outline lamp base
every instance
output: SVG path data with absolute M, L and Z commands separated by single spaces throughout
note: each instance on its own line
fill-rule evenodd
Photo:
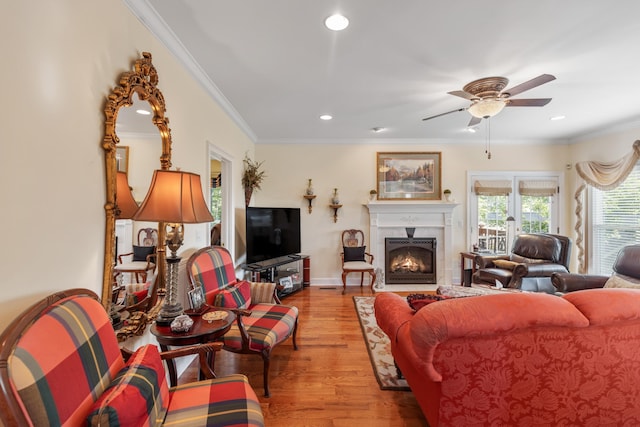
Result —
M 180 303 L 170 306 L 166 305 L 162 306 L 161 310 L 155 320 L 158 325 L 162 326 L 166 326 L 170 325 L 173 320 L 179 315 L 183 314 L 183 309 Z
M 183 308 L 181 304 L 177 299 L 178 277 L 178 271 L 181 258 L 176 256 L 173 256 L 166 259 L 167 263 L 167 294 L 156 320 L 156 324 L 161 325 L 169 325 L 175 318 L 183 313 Z

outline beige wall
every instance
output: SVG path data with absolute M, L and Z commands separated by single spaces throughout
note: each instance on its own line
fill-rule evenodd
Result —
M 438 151 L 442 153 L 442 186 L 452 190 L 453 196 L 460 205 L 454 211 L 454 249 L 456 253 L 468 249 L 469 244 L 466 240 L 467 195 L 466 188 L 467 172 L 489 170 L 526 170 L 565 171 L 567 145 L 494 145 L 492 159 L 488 160 L 484 153 L 484 144 L 439 144 L 426 140 L 420 144 L 401 144 L 377 140 L 370 143 L 352 144 L 256 144 L 256 157 L 263 161 L 267 174 L 262 191 L 254 194 L 254 205 L 300 207 L 302 211 L 302 252 L 311 256 L 312 263 L 311 274 L 313 283 L 335 284 L 340 283 L 340 234 L 344 228 L 362 228 L 368 236 L 369 220 L 366 205 L 370 189 L 376 186 L 375 166 L 377 151 Z M 342 205 L 337 223 L 333 223 L 333 211 L 328 207 L 332 191 L 337 187 Z M 302 197 L 309 178 L 313 179 L 313 185 L 317 197 L 313 202 L 313 210 L 310 215 L 306 208 L 309 204 Z M 455 257 L 454 278 L 459 276 L 459 257 Z
M 100 144 L 103 136 L 104 105 L 107 94 L 117 83 L 120 74 L 130 68 L 143 51 L 151 51 L 159 76 L 159 86 L 165 97 L 174 142 L 173 165 L 189 171 L 206 174 L 208 160 L 206 142 L 211 141 L 235 158 L 242 159 L 245 151 L 253 152 L 253 144 L 203 91 L 171 54 L 152 36 L 120 1 L 61 0 L 54 2 L 38 2 L 36 14 L 33 2 L 1 2 L 0 15 L 11 18 L 0 28 L 0 35 L 5 42 L 0 76 L 3 86 L 0 108 L 0 139 L 2 146 L 0 161 L 0 198 L 3 202 L 0 217 L 3 227 L 0 264 L 3 273 L 0 282 L 0 325 L 5 325 L 35 300 L 54 291 L 74 287 L 86 287 L 100 293 L 103 269 L 105 200 L 104 155 Z M 187 225 L 185 249 L 204 245 L 208 231 L 205 225 Z M 238 185 L 233 196 L 239 208 L 244 206 L 241 189 Z M 241 170 L 235 167 L 233 181 L 239 182 Z

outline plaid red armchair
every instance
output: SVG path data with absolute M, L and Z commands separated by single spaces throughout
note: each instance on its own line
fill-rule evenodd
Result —
M 185 384 L 172 388 L 168 387 L 162 360 L 179 356 L 220 350 L 220 343 L 214 343 L 159 353 L 156 346 L 148 345 L 141 347 L 125 362 L 107 313 L 93 292 L 85 289 L 72 289 L 49 296 L 34 305 L 14 321 L 0 336 L 0 419 L 5 426 L 48 425 L 154 426 L 160 425 L 201 426 L 207 425 L 226 426 L 265 426 L 260 404 L 245 375 L 235 375 Z M 211 377 L 212 371 L 204 372 Z
M 233 260 L 228 250 L 220 246 L 204 247 L 190 256 L 187 262 L 187 270 L 193 288 L 202 287 L 207 305 L 226 307 L 235 310 L 238 322 L 223 336 L 224 349 L 236 353 L 261 355 L 264 364 L 263 375 L 265 396 L 269 397 L 269 387 L 268 382 L 271 350 L 292 335 L 293 347 L 297 351 L 296 336 L 298 321 L 298 311 L 296 307 L 281 305 L 276 293 L 276 283 L 237 281 Z

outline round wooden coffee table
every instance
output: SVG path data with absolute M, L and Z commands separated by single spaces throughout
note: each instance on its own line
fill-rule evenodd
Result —
M 236 319 L 236 315 L 232 311 L 216 307 L 212 307 L 203 314 L 190 316 L 194 323 L 188 332 L 173 332 L 169 326 L 161 326 L 154 323 L 150 329 L 151 333 L 155 335 L 162 351 L 167 351 L 170 346 L 184 346 L 211 342 L 223 336 L 230 328 Z M 177 385 L 177 374 L 174 360 L 170 359 L 167 364 L 171 386 Z M 223 319 L 207 321 L 205 314 L 219 311 L 226 312 L 227 316 Z M 214 369 L 215 359 L 215 352 L 209 352 L 205 361 L 201 356 L 200 363 L 208 363 L 212 370 Z

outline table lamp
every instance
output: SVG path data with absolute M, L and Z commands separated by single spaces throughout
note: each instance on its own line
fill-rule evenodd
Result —
M 183 223 L 197 223 L 212 222 L 213 218 L 206 204 L 203 194 L 199 175 L 187 172 L 164 170 L 155 170 L 150 188 L 140 207 L 132 219 L 139 221 L 166 222 L 167 231 L 166 244 L 171 251 L 171 256 L 166 258 L 167 264 L 167 295 L 164 300 L 156 322 L 160 324 L 170 324 L 173 319 L 183 313 L 183 309 L 177 297 L 179 263 L 181 258 L 177 256 L 177 251 L 183 242 Z

